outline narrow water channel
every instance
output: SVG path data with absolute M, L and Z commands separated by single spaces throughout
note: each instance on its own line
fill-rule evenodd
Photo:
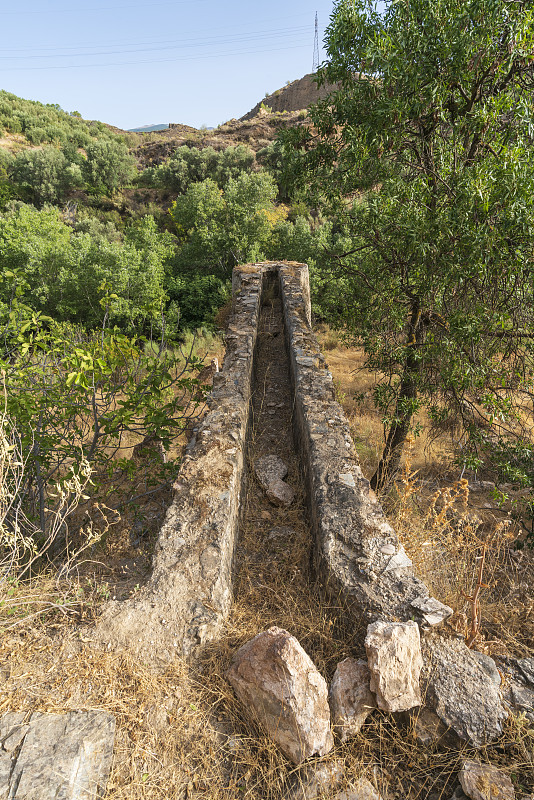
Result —
M 306 508 L 306 500 L 292 434 L 292 395 L 288 358 L 285 346 L 281 302 L 276 290 L 276 283 L 265 288 L 258 334 L 252 402 L 252 418 L 247 453 L 247 490 L 236 558 L 236 572 L 235 595 L 237 602 L 251 602 L 254 606 L 270 604 L 274 616 L 277 606 L 287 604 L 285 589 L 308 589 L 311 536 Z M 296 492 L 295 500 L 288 508 L 277 506 L 269 501 L 254 476 L 254 464 L 259 457 L 270 454 L 278 455 L 288 467 L 286 481 Z

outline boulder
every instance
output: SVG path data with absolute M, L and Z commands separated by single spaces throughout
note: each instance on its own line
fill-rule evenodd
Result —
M 458 777 L 463 790 L 471 800 L 515 800 L 515 790 L 509 777 L 497 768 L 487 764 L 483 764 L 473 761 L 465 761 Z
M 502 733 L 502 722 L 508 714 L 502 703 L 499 687 L 496 683 L 494 670 L 490 669 L 487 657 L 482 661 L 474 652 L 467 647 L 462 639 L 446 639 L 436 635 L 425 637 L 423 644 L 424 668 L 422 680 L 425 691 L 425 702 L 439 717 L 446 726 L 450 728 L 462 739 L 477 747 L 492 741 Z
M 73 712 L 67 714 L 23 713 L 11 712 L 0 718 L 0 798 L 12 800 L 95 800 L 104 795 L 111 764 L 115 731 L 115 719 L 111 713 L 93 710 Z
M 293 501 L 295 497 L 295 491 L 282 479 L 287 476 L 288 470 L 287 466 L 281 458 L 274 454 L 270 454 L 257 459 L 254 465 L 254 471 L 257 479 L 264 490 L 269 500 L 277 505 L 289 506 Z
M 330 751 L 333 746 L 326 682 L 296 639 L 283 629 L 273 627 L 258 635 L 239 649 L 235 655 L 227 676 L 239 699 L 261 724 L 287 757 L 298 765 L 313 754 L 323 755 Z
M 366 661 L 347 658 L 338 664 L 331 685 L 329 695 L 333 727 L 343 742 L 359 732 L 365 720 L 376 706 L 376 700 L 369 687 L 370 683 L 370 673 Z
M 376 695 L 378 708 L 388 712 L 396 712 L 410 709 L 421 704 L 421 696 L 419 684 L 420 673 L 423 665 L 418 624 L 412 621 L 402 623 L 378 621 L 368 626 L 365 644 L 371 676 L 370 688 Z

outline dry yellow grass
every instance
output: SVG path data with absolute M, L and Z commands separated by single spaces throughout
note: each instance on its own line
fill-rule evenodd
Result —
M 55 712 L 87 708 L 105 709 L 117 715 L 117 735 L 113 768 L 105 800 L 236 800 L 284 800 L 289 785 L 299 774 L 240 706 L 224 676 L 236 648 L 272 624 L 285 628 L 297 637 L 328 681 L 341 658 L 363 655 L 364 628 L 351 625 L 343 606 L 325 598 L 310 573 L 310 539 L 302 486 L 293 465 L 289 476 L 298 496 L 291 510 L 264 505 L 252 479 L 241 537 L 235 588 L 236 600 L 222 637 L 204 650 L 194 666 L 178 660 L 157 676 L 127 652 L 104 652 L 91 649 L 80 637 L 81 624 L 89 625 L 108 595 L 128 583 L 128 591 L 135 591 L 134 578 L 120 577 L 119 562 L 131 555 L 130 521 L 118 526 L 76 579 L 58 584 L 53 576 L 44 576 L 22 587 L 12 583 L 1 599 L 0 710 L 37 710 Z M 473 523 L 465 483 L 430 490 L 413 476 L 415 465 L 423 463 L 424 447 L 406 467 L 390 506 L 391 516 L 420 573 L 440 598 L 456 607 L 458 627 L 465 623 L 465 593 L 471 592 L 476 558 L 481 541 L 490 548 L 482 605 L 485 638 L 478 643 L 482 649 L 527 655 L 532 632 L 531 557 L 513 552 L 506 531 L 498 531 L 486 517 L 481 528 Z M 358 736 L 319 761 L 344 763 L 346 783 L 362 775 L 370 779 L 387 800 L 450 800 L 463 758 L 478 757 L 511 773 L 519 794 L 534 791 L 534 731 L 521 718 L 511 717 L 500 742 L 476 754 L 468 749 L 440 751 L 418 745 L 413 730 L 392 717 L 375 711 Z M 337 346 L 325 352 L 338 381 L 338 393 L 360 435 L 360 453 L 366 443 L 370 469 L 379 450 L 382 432 L 369 398 L 355 403 L 351 397 L 354 386 L 360 392 L 372 389 L 373 376 L 346 368 L 349 363 L 358 366 L 358 355 Z M 295 532 L 290 541 L 268 542 L 269 530 L 286 525 Z M 261 445 L 259 435 L 251 447 Z M 516 590 L 526 582 L 527 590 Z

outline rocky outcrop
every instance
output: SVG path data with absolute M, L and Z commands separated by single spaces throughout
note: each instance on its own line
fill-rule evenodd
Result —
M 370 672 L 366 661 L 347 658 L 338 664 L 332 680 L 329 695 L 333 728 L 342 742 L 358 733 L 366 719 L 376 706 L 376 697 L 370 690 Z
M 335 89 L 335 85 L 327 84 L 319 88 L 315 82 L 313 74 L 307 74 L 302 78 L 294 81 L 268 95 L 239 120 L 244 121 L 252 119 L 260 113 L 262 106 L 270 109 L 274 112 L 295 111 L 303 109 L 325 97 Z
M 0 799 L 5 800 L 96 800 L 104 795 L 111 765 L 115 730 L 115 720 L 112 714 L 99 711 L 77 711 L 63 715 L 55 714 L 12 712 L 5 714 L 0 720 Z
M 330 726 L 330 715 L 326 682 L 296 639 L 283 629 L 274 627 L 259 634 L 237 651 L 227 675 L 229 681 L 245 709 L 250 711 L 288 758 L 296 764 L 315 754 L 324 755 L 333 748 L 333 739 Z
M 368 627 L 365 643 L 371 677 L 370 688 L 376 695 L 378 707 L 387 712 L 405 711 L 422 704 L 419 681 L 421 670 L 423 665 L 419 629 L 415 622 L 399 623 L 389 623 L 378 621 Z

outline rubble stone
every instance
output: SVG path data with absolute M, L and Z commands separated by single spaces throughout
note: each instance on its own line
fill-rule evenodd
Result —
M 289 759 L 298 765 L 313 754 L 324 755 L 333 747 L 326 682 L 296 639 L 283 629 L 273 627 L 259 634 L 240 648 L 235 655 L 227 677 L 246 710 L 250 710 Z
M 378 707 L 387 712 L 405 711 L 422 704 L 419 683 L 420 674 L 423 665 L 418 624 L 414 622 L 399 623 L 378 621 L 368 626 L 365 644 L 371 676 L 370 688 L 376 695 Z
M 288 468 L 284 461 L 278 456 L 274 454 L 270 454 L 257 459 L 254 465 L 254 472 L 260 484 L 266 490 L 272 481 L 278 479 L 282 480 L 288 475 Z
M 369 687 L 370 683 L 370 674 L 367 662 L 351 658 L 347 658 L 338 664 L 331 685 L 329 695 L 333 728 L 343 742 L 350 737 L 358 733 L 365 720 L 376 706 L 376 699 Z
M 115 731 L 115 719 L 111 713 L 99 711 L 78 711 L 62 715 L 56 714 L 33 713 L 29 716 L 23 713 L 7 713 L 0 720 L 0 800 L 96 800 L 104 795 L 111 764 Z
M 270 501 L 277 505 L 288 506 L 294 501 L 295 495 L 294 490 L 282 479 L 287 476 L 288 470 L 287 466 L 281 458 L 274 454 L 270 454 L 259 458 L 255 463 L 254 468 L 255 475 Z
M 301 767 L 295 776 L 287 800 L 322 800 L 326 794 L 327 798 L 332 796 L 333 792 L 341 786 L 344 778 L 344 767 L 343 762 L 337 760 L 327 763 L 315 763 Z
M 509 777 L 497 768 L 487 764 L 483 764 L 473 761 L 465 761 L 458 777 L 464 792 L 472 800 L 515 800 L 515 791 L 513 785 Z
M 450 728 L 462 739 L 477 747 L 492 741 L 502 733 L 502 722 L 508 714 L 502 703 L 498 686 L 472 650 L 467 647 L 462 639 L 446 639 L 435 635 L 423 637 L 423 654 L 425 665 L 422 678 L 422 682 L 425 689 L 425 702 L 440 718 L 445 725 Z

